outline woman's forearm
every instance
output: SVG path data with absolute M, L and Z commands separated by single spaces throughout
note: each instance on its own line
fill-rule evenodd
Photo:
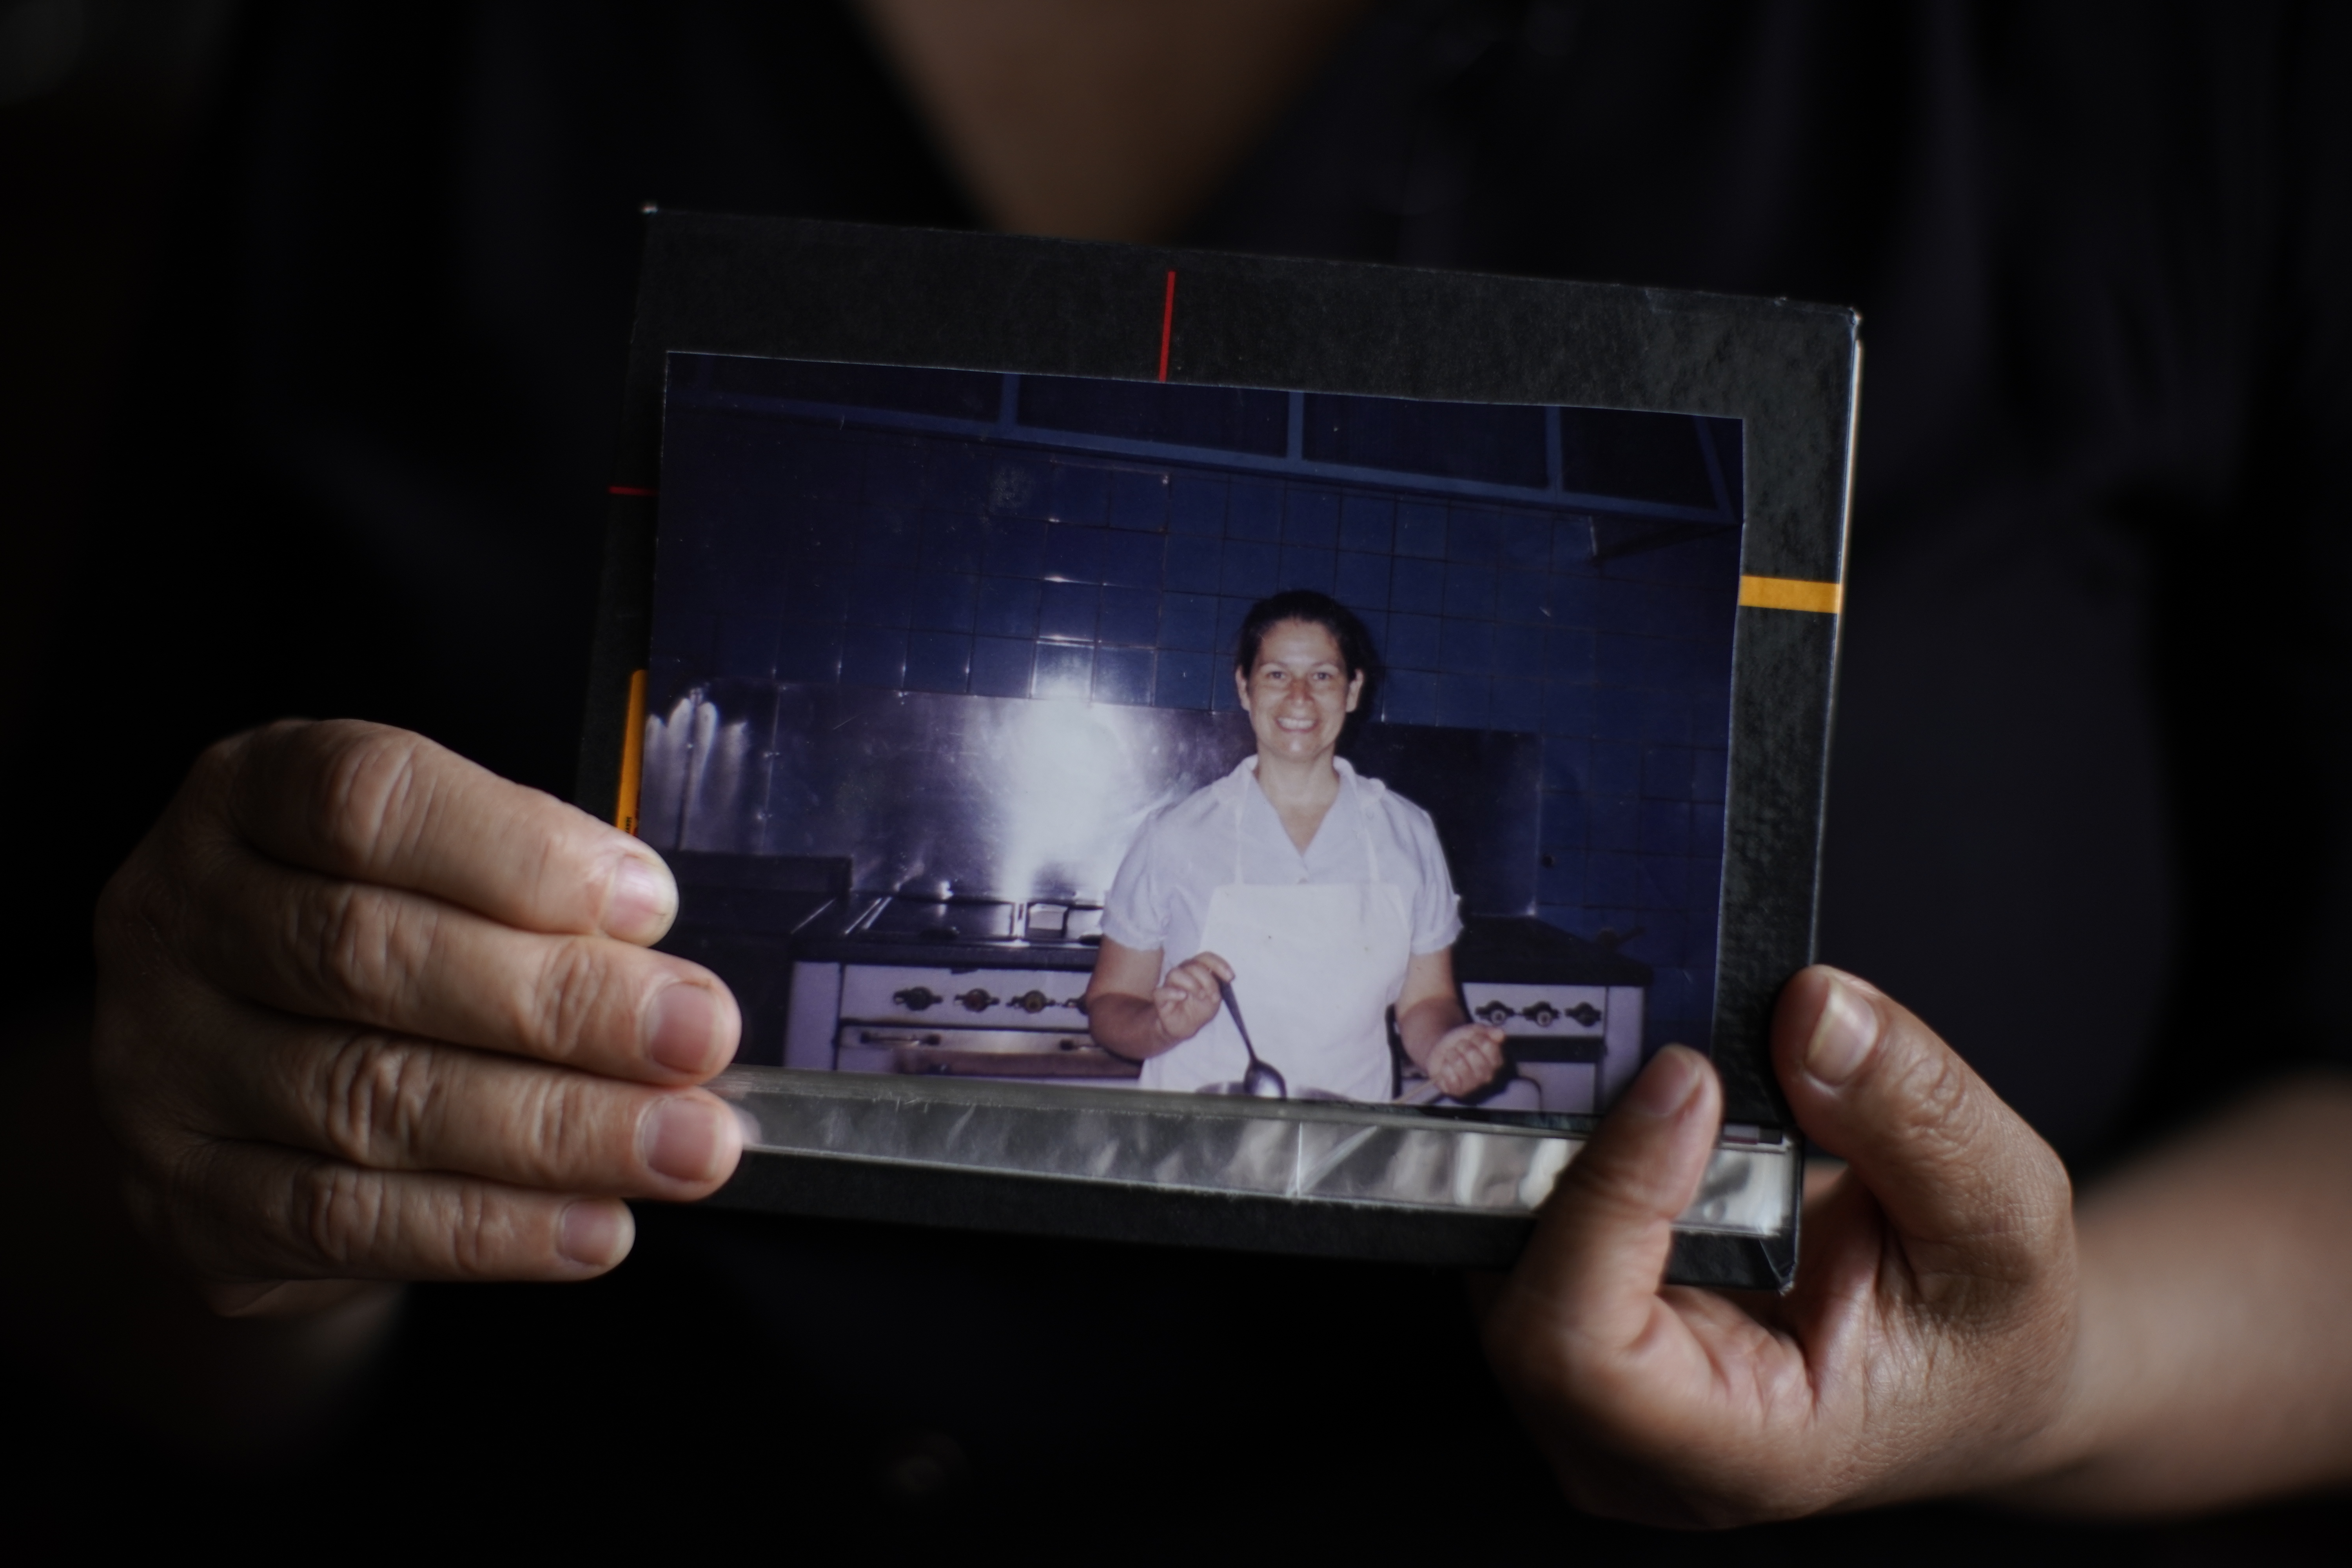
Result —
M 1432 1050 L 1448 1031 L 1469 1021 L 1455 997 L 1449 993 L 1425 998 L 1398 1012 L 1398 1032 L 1407 1056 L 1418 1065 L 1426 1067 Z
M 1104 992 L 1087 999 L 1089 1031 L 1096 1043 L 1116 1055 L 1136 1062 L 1167 1052 L 1176 1042 L 1169 1038 L 1160 1025 L 1157 1007 L 1150 998 Z
M 2009 1500 L 2070 1512 L 2137 1515 L 2194 1511 L 2352 1479 L 2352 1338 L 2345 1317 L 2352 1294 L 2352 1078 L 2315 1074 L 2278 1085 L 2095 1185 L 2077 1203 L 2081 1288 L 2077 1360 L 2065 1415 L 2037 1441 L 2047 1452 L 2039 1479 L 2004 1489 Z

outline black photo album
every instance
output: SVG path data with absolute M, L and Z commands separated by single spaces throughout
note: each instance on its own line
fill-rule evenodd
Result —
M 665 947 L 718 972 L 742 1005 L 742 1050 L 715 1087 L 743 1116 L 748 1152 L 716 1205 L 940 1226 L 1480 1267 L 1507 1266 L 1554 1180 L 1651 1053 L 1677 1041 L 1707 1052 L 1724 1081 L 1726 1125 L 1697 1199 L 1678 1223 L 1672 1279 L 1774 1289 L 1793 1279 L 1802 1155 L 1766 1055 L 1779 987 L 1811 958 L 1858 386 L 1857 318 L 1846 309 L 1623 287 L 831 223 L 650 212 L 576 802 L 646 839 L 676 871 L 682 910 Z

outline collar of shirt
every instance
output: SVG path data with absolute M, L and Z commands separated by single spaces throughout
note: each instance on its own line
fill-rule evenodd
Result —
M 1353 883 L 1366 880 L 1370 875 L 1364 838 L 1370 826 L 1363 815 L 1379 797 L 1380 783 L 1361 778 L 1345 758 L 1333 758 L 1341 787 L 1304 855 L 1293 844 L 1276 809 L 1256 781 L 1257 756 L 1244 759 L 1223 782 L 1221 805 L 1229 813 L 1238 797 L 1241 816 L 1241 859 L 1244 881 L 1260 882 Z

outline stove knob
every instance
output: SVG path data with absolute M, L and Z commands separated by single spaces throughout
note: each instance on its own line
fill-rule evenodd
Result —
M 1600 1022 L 1604 1015 L 1587 1001 L 1567 1010 L 1567 1016 L 1588 1028 Z
M 1505 1021 L 1516 1016 L 1515 1010 L 1498 1000 L 1495 1000 L 1475 1010 L 1475 1016 L 1489 1026 L 1499 1026 Z
M 1559 1013 L 1548 1001 L 1539 1001 L 1523 1012 L 1522 1016 L 1539 1027 L 1549 1028 L 1560 1016 Z
M 1039 990 L 1033 989 L 1020 996 L 1010 999 L 1012 1005 L 1033 1016 L 1054 1005 L 1051 999 Z
M 967 1010 L 975 1013 L 982 1012 L 999 1001 L 983 988 L 974 987 L 955 999 Z
M 946 999 L 920 985 L 894 993 L 893 999 L 895 1004 L 910 1011 L 922 1012 Z

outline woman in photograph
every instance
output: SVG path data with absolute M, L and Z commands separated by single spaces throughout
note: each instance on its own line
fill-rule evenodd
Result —
M 1291 1094 L 1384 1101 L 1396 1092 L 1385 1016 L 1392 1005 L 1404 1051 L 1447 1096 L 1475 1095 L 1503 1073 L 1502 1030 L 1466 1019 L 1454 984 L 1450 950 L 1462 927 L 1446 861 L 1428 815 L 1336 755 L 1342 731 L 1362 699 L 1372 652 L 1362 622 L 1328 595 L 1298 589 L 1254 605 L 1238 636 L 1234 677 L 1257 750 L 1230 773 L 1152 816 L 1124 859 L 1107 902 L 1102 948 L 1087 996 L 1093 1037 L 1109 1051 L 1143 1062 L 1143 1087 L 1184 1092 L 1242 1085 L 1251 1057 L 1221 988 L 1229 985 L 1257 1056 L 1282 1076 Z

